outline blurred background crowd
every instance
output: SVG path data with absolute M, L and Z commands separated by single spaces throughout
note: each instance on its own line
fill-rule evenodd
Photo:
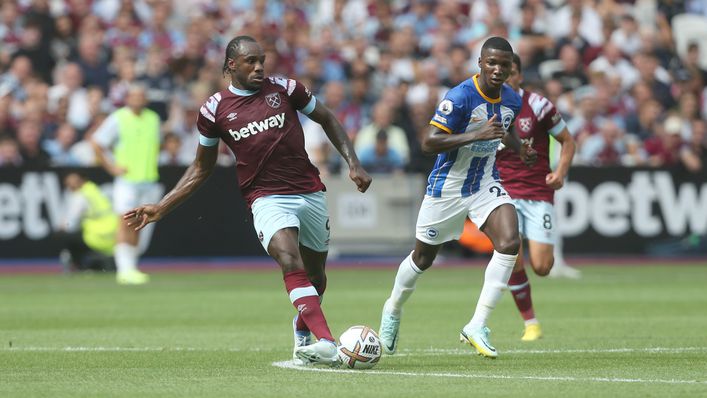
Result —
M 137 81 L 146 87 L 148 105 L 162 120 L 162 151 L 159 162 L 164 165 L 189 165 L 198 142 L 195 122 L 199 107 L 212 93 L 224 89 L 229 82 L 222 74 L 225 44 L 238 33 L 254 36 L 266 50 L 266 73 L 299 79 L 333 110 L 346 129 L 366 167 L 373 172 L 428 172 L 434 159 L 421 154 L 419 140 L 445 91 L 475 74 L 481 44 L 489 36 L 506 36 L 522 59 L 526 88 L 542 93 L 558 107 L 579 145 L 574 163 L 593 166 L 676 166 L 699 172 L 707 160 L 707 88 L 707 1 L 607 0 L 214 0 L 0 0 L 0 167 L 94 166 L 96 161 L 88 139 L 111 111 L 123 106 L 128 88 Z M 302 119 L 309 156 L 324 174 L 340 172 L 341 162 L 317 124 Z M 228 165 L 235 161 L 224 148 L 218 163 Z

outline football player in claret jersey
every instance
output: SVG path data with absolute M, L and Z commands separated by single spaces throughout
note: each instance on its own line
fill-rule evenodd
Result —
M 554 192 L 562 187 L 575 151 L 575 142 L 561 116 L 555 107 L 549 100 L 538 94 L 523 90 L 520 86 L 522 82 L 521 61 L 517 54 L 513 54 L 513 67 L 507 83 L 522 97 L 522 107 L 515 123 L 515 129 L 521 139 L 530 143 L 537 152 L 538 160 L 530 169 L 518 160 L 516 154 L 504 148 L 497 155 L 497 165 L 505 188 L 513 199 L 518 215 L 518 221 L 521 237 L 527 239 L 530 263 L 535 273 L 540 276 L 547 276 L 553 266 L 553 246 L 557 238 L 556 220 L 553 206 Z M 524 268 L 522 246 L 509 282 L 509 287 L 518 308 L 525 322 L 525 330 L 521 340 L 530 341 L 539 339 L 543 334 L 535 316 L 531 298 L 530 284 Z M 560 158 L 556 170 L 550 170 L 549 149 L 551 136 L 561 144 Z
M 491 37 L 483 44 L 479 61 L 480 73 L 451 89 L 440 103 L 431 121 L 429 131 L 421 145 L 425 152 L 438 154 L 437 160 L 428 180 L 427 190 L 417 218 L 415 249 L 400 264 L 392 291 L 383 308 L 379 335 L 386 353 L 391 354 L 396 351 L 402 307 L 414 290 L 418 278 L 431 265 L 443 243 L 460 237 L 466 217 L 470 218 L 491 240 L 495 250 L 485 272 L 484 284 L 472 319 L 462 329 L 459 339 L 472 345 L 479 354 L 494 359 L 498 354 L 489 340 L 489 330 L 486 325 L 488 317 L 503 293 L 516 260 L 520 243 L 516 213 L 511 200 L 501 183 L 495 164 L 496 151 L 501 141 L 515 150 L 522 160 L 532 165 L 536 153 L 526 144 L 522 144 L 514 133 L 508 133 L 521 107 L 520 97 L 505 82 L 511 71 L 513 51 L 508 41 L 500 37 Z
M 216 162 L 219 141 L 223 140 L 235 155 L 239 187 L 252 212 L 255 231 L 264 248 L 280 265 L 290 300 L 298 312 L 293 322 L 295 346 L 293 357 L 302 364 L 338 365 L 336 344 L 320 306 L 320 301 L 326 287 L 325 265 L 329 240 L 329 220 L 324 191 L 317 168 L 310 163 L 304 147 L 304 138 L 297 112 L 301 112 L 322 126 L 328 137 L 349 165 L 349 176 L 360 192 L 366 192 L 372 180 L 362 167 L 343 128 L 329 109 L 315 98 L 307 88 L 295 80 L 277 77 L 266 77 L 263 66 L 265 57 L 262 47 L 250 36 L 239 36 L 228 42 L 223 70 L 230 75 L 231 83 L 228 88 L 211 96 L 201 108 L 197 123 L 201 138 L 195 160 L 175 187 L 157 204 L 140 206 L 123 215 L 139 230 L 151 222 L 158 221 L 181 203 L 207 179 Z M 311 334 L 319 340 L 314 343 Z

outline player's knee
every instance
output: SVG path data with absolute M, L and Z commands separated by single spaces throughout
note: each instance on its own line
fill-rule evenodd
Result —
M 539 276 L 547 276 L 550 272 L 552 268 L 554 262 L 554 258 L 551 254 L 548 258 L 541 258 L 538 260 L 532 262 L 532 266 L 535 273 Z
M 284 272 L 290 272 L 305 269 L 299 256 L 293 253 L 290 253 L 286 251 L 281 251 L 276 253 L 271 253 L 271 255 L 278 263 Z
M 421 270 L 425 270 L 429 268 L 432 264 L 436 256 L 423 253 L 416 250 L 412 255 L 412 260 L 417 267 Z
M 494 246 L 494 250 L 500 253 L 505 254 L 511 254 L 513 255 L 518 254 L 520 247 L 521 242 L 518 234 L 513 235 L 505 236 L 498 240 Z
M 537 276 L 546 276 L 549 274 L 552 267 L 552 263 L 545 263 L 541 264 L 538 264 L 540 265 L 534 267 L 534 270 Z

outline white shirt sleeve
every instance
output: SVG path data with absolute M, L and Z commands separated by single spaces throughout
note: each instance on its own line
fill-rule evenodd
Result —
M 96 130 L 92 138 L 102 147 L 106 149 L 111 148 L 118 139 L 119 129 L 118 120 L 114 113 L 111 113 Z
M 84 196 L 77 192 L 69 194 L 68 202 L 61 227 L 68 232 L 74 232 L 79 230 L 83 216 L 87 210 L 89 205 L 87 200 Z

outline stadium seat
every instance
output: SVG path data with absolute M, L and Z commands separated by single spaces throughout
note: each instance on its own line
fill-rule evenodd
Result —
M 675 15 L 672 19 L 673 36 L 678 54 L 681 58 L 685 56 L 689 42 L 695 42 L 699 43 L 700 53 L 700 64 L 703 68 L 707 68 L 707 17 L 688 13 Z

